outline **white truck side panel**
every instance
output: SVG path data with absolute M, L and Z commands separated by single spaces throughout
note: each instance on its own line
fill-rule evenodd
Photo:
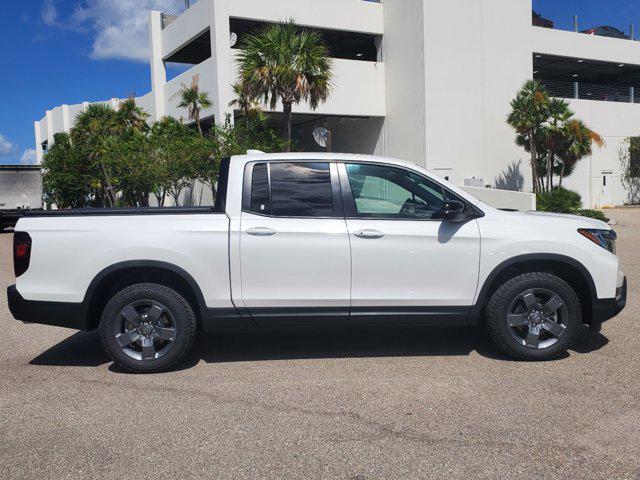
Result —
M 28 232 L 32 239 L 32 253 L 29 270 L 17 279 L 17 289 L 26 300 L 79 303 L 83 301 L 86 292 L 92 280 L 104 269 L 118 263 L 139 260 L 165 262 L 181 268 L 191 275 L 202 291 L 207 307 L 212 308 L 231 308 L 228 248 L 228 236 L 229 220 L 225 214 L 192 214 L 186 215 L 163 215 L 43 217 L 21 219 L 16 230 Z
M 526 212 L 504 212 L 483 206 L 486 216 L 477 220 L 480 227 L 482 248 L 479 284 L 480 288 L 494 269 L 502 263 L 514 257 L 532 254 L 550 254 L 568 257 L 582 264 L 589 272 L 595 284 L 598 298 L 614 298 L 616 293 L 618 265 L 618 258 L 577 233 L 579 228 L 609 228 L 603 222 L 582 217 L 573 217 L 566 215 Z

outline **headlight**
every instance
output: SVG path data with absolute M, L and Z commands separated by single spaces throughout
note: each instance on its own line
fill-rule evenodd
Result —
M 578 232 L 585 237 L 605 249 L 615 254 L 616 252 L 615 242 L 617 238 L 616 232 L 612 230 L 592 229 L 579 229 Z

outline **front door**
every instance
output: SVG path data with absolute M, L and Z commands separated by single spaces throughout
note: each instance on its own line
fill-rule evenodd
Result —
M 392 321 L 410 321 L 427 322 L 431 319 L 438 323 L 449 320 L 465 320 L 475 297 L 478 280 L 480 245 L 479 227 L 474 219 L 464 223 L 443 222 L 441 218 L 445 200 L 459 200 L 435 181 L 410 170 L 386 165 L 354 163 L 340 166 L 342 188 L 345 193 L 345 210 L 352 251 L 352 299 L 351 322 Z
M 348 315 L 350 288 L 350 253 L 349 240 L 342 210 L 336 164 L 327 162 L 274 162 L 249 163 L 246 169 L 240 244 L 242 299 L 252 318 L 257 324 L 303 322 L 307 323 L 345 322 Z
M 609 170 L 602 170 L 601 175 L 600 198 L 598 208 L 612 208 L 614 205 L 614 197 L 613 192 L 614 188 L 613 181 L 613 171 Z

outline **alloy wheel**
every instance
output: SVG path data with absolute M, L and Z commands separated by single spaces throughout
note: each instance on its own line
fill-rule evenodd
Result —
M 161 303 L 151 300 L 141 300 L 129 304 L 121 310 L 114 325 L 114 332 L 116 343 L 125 354 L 136 360 L 146 362 L 161 358 L 171 350 L 176 338 L 176 322 L 171 312 Z
M 528 348 L 540 350 L 553 346 L 564 335 L 569 321 L 567 308 L 561 297 L 551 290 L 540 288 L 524 290 L 512 301 L 508 309 L 507 322 L 510 333 L 517 342 Z

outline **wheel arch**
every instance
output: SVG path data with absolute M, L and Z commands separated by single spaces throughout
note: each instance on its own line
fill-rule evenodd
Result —
M 198 320 L 198 324 L 201 325 L 202 313 L 205 308 L 205 300 L 197 283 L 190 274 L 178 266 L 164 262 L 154 261 L 129 261 L 118 263 L 106 268 L 96 275 L 88 287 L 83 303 L 86 314 L 87 330 L 95 330 L 99 325 L 102 312 L 108 301 L 119 291 L 129 286 L 140 283 L 154 283 L 163 285 L 173 289 L 183 296 L 190 304 Z
M 593 307 L 597 294 L 595 284 L 590 273 L 582 263 L 570 257 L 556 254 L 527 254 L 514 257 L 499 264 L 487 277 L 480 289 L 477 300 L 471 312 L 472 320 L 476 323 L 481 320 L 481 316 L 491 296 L 500 285 L 511 278 L 523 273 L 534 272 L 550 273 L 560 278 L 572 287 L 580 300 L 583 314 L 583 322 L 591 323 L 593 316 Z

